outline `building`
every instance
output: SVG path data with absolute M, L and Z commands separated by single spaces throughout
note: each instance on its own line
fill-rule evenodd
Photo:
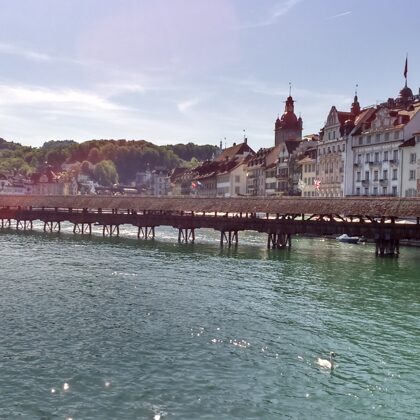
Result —
M 323 197 L 340 197 L 344 196 L 346 153 L 348 145 L 348 138 L 355 125 L 355 121 L 361 112 L 359 101 L 356 93 L 349 112 L 342 111 L 338 111 L 334 105 L 330 110 L 326 122 L 320 133 L 320 139 L 318 147 L 318 169 L 319 195 Z
M 412 137 L 400 145 L 401 153 L 402 170 L 401 179 L 402 186 L 401 189 L 401 196 L 406 197 L 413 197 L 420 196 L 420 132 L 415 132 Z
M 398 99 L 389 98 L 388 101 L 368 110 L 363 117 L 357 123 L 351 134 L 351 142 L 353 161 L 353 170 L 349 174 L 352 179 L 347 190 L 348 195 L 381 195 L 404 196 L 413 194 L 414 184 L 414 179 L 409 180 L 411 174 L 407 171 L 408 177 L 403 184 L 403 175 L 408 166 L 403 171 L 403 165 L 415 165 L 403 160 L 407 152 L 406 151 L 412 144 L 409 140 L 414 137 L 414 133 L 420 132 L 420 99 L 418 95 L 414 96 L 410 88 L 406 86 L 401 90 Z M 405 143 L 405 147 L 399 147 Z
M 287 99 L 286 99 L 284 112 L 282 116 L 277 118 L 275 122 L 275 147 L 282 144 L 284 145 L 286 141 L 296 141 L 301 139 L 302 137 L 303 122 L 301 117 L 297 118 L 297 117 L 294 111 L 294 101 L 290 93 Z
M 270 148 L 260 148 L 257 153 L 248 160 L 247 167 L 247 186 L 246 191 L 247 195 L 262 196 L 269 195 L 273 195 L 277 193 L 277 165 L 279 153 L 282 146 L 278 145 Z

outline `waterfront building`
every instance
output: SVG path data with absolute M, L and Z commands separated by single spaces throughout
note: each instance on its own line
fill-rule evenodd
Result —
M 277 190 L 280 194 L 291 195 L 299 194 L 297 186 L 298 186 L 299 175 L 296 176 L 299 172 L 297 160 L 293 153 L 299 146 L 299 141 L 291 140 L 281 144 L 277 167 Z
M 216 177 L 217 183 L 217 197 L 229 197 L 245 195 L 247 190 L 247 162 L 250 157 L 246 156 L 244 157 L 239 157 L 231 160 L 221 165 Z
M 277 165 L 279 153 L 282 146 L 278 145 L 270 148 L 260 148 L 257 153 L 248 160 L 247 167 L 247 195 L 263 196 L 276 194 L 277 190 Z
M 318 179 L 317 168 L 317 145 L 306 148 L 305 152 L 304 157 L 297 161 L 300 168 L 300 184 L 298 181 L 298 189 L 300 190 L 303 197 L 311 197 L 318 196 L 318 192 L 315 181 Z
M 420 196 L 420 132 L 415 132 L 413 136 L 400 145 L 401 152 L 402 170 L 401 182 L 402 182 L 401 192 L 403 197 L 413 197 Z
M 348 188 L 348 195 L 381 195 L 404 196 L 407 188 L 407 194 L 413 194 L 413 184 L 407 181 L 403 187 L 403 172 L 409 170 L 407 166 L 403 170 L 403 165 L 411 164 L 403 161 L 403 153 L 405 147 L 399 147 L 413 137 L 416 132 L 420 131 L 420 99 L 418 95 L 413 95 L 411 89 L 406 86 L 401 90 L 398 99 L 389 98 L 388 101 L 368 110 L 357 123 L 351 134 L 351 143 L 353 159 L 353 170 L 350 174 L 352 181 Z M 407 147 L 412 147 L 408 142 Z
M 320 133 L 320 139 L 318 147 L 318 167 L 319 195 L 323 197 L 341 197 L 344 195 L 345 173 L 346 153 L 349 135 L 354 128 L 355 122 L 361 111 L 359 101 L 356 93 L 349 112 L 343 111 L 338 111 L 334 105 L 330 110 L 326 122 Z

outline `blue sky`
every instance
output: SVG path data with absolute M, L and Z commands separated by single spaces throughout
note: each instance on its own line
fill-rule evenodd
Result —
M 231 0 L 0 0 L 0 137 L 28 145 L 38 146 L 51 139 L 72 139 L 78 141 L 105 138 L 145 139 L 160 144 L 194 141 L 199 144 L 217 144 L 225 138 L 228 145 L 243 138 L 244 129 L 253 149 L 274 145 L 274 120 L 283 110 L 290 80 L 297 114 L 302 114 L 305 135 L 320 130 L 332 105 L 343 110 L 349 109 L 356 83 L 362 108 L 397 95 L 404 83 L 403 70 L 406 53 L 409 57 L 408 84 L 416 94 L 420 85 L 419 21 L 420 2 L 415 0 Z

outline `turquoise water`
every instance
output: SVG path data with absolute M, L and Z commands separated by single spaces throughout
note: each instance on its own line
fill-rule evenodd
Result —
M 217 233 L 200 231 L 195 245 L 177 244 L 177 231 L 158 228 L 156 241 L 137 241 L 135 231 L 128 228 L 121 233 L 126 238 L 79 237 L 70 233 L 70 226 L 60 234 L 23 233 L 7 230 L 0 231 L 1 262 L 0 275 L 0 419 L 254 419 L 420 418 L 417 397 L 420 393 L 420 249 L 403 248 L 399 259 L 375 258 L 372 245 L 349 245 L 330 240 L 294 238 L 291 251 L 269 251 L 265 249 L 265 237 L 251 233 L 240 235 L 238 248 L 219 249 Z M 319 368 L 316 363 L 318 357 L 326 358 L 331 349 L 337 353 L 337 367 L 331 372 Z

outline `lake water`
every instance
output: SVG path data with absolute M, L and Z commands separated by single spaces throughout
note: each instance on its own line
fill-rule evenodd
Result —
M 43 234 L 39 225 L 35 232 L 0 231 L 0 419 L 7 419 L 281 419 L 392 419 L 420 418 L 420 249 L 402 248 L 400 258 L 376 258 L 373 245 L 349 245 L 330 240 L 293 238 L 292 250 L 266 250 L 266 236 L 251 233 L 239 234 L 239 248 L 219 249 L 219 234 L 204 230 L 197 233 L 196 244 L 178 244 L 176 230 L 158 228 L 155 241 L 138 241 L 134 229 L 121 229 L 122 238 L 83 237 L 73 235 L 68 225 L 61 234 Z M 320 369 L 315 362 L 318 357 L 326 358 L 331 350 L 338 354 L 334 371 Z

